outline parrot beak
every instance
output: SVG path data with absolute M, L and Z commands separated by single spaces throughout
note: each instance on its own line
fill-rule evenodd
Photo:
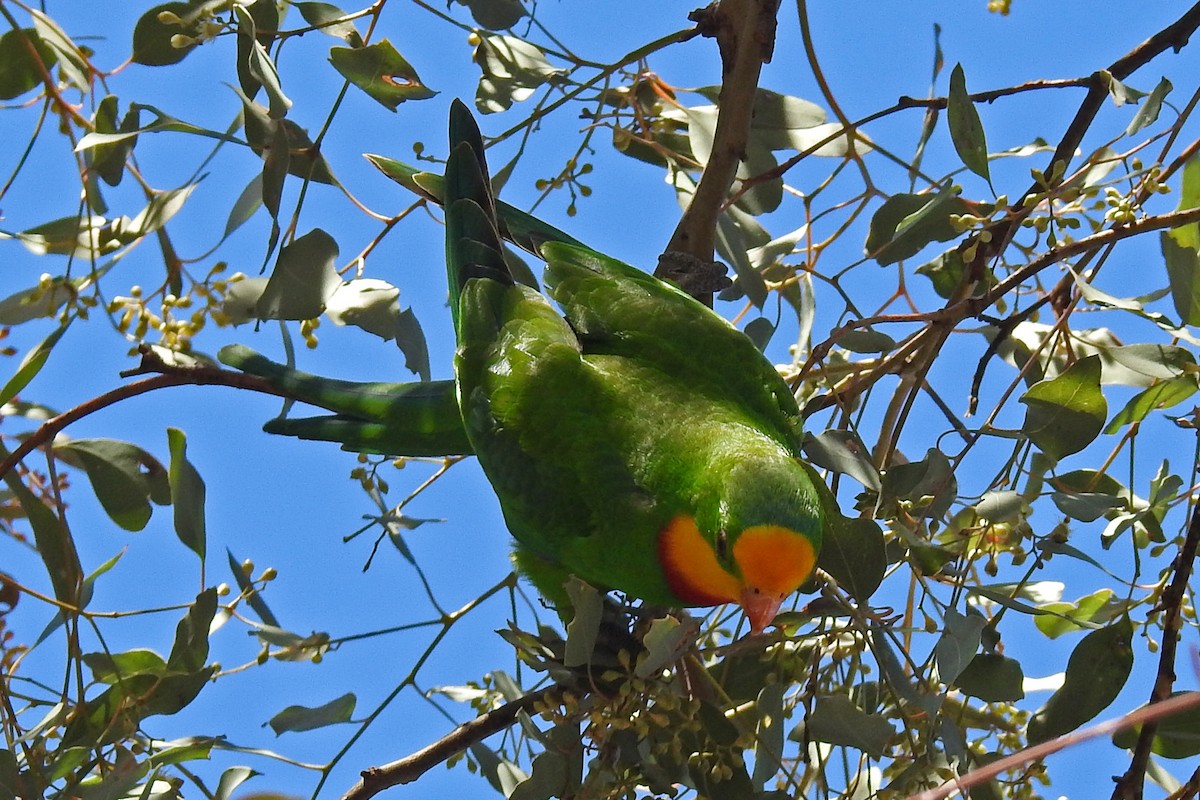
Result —
M 769 593 L 748 588 L 743 591 L 741 599 L 741 605 L 750 623 L 752 634 L 762 633 L 769 624 L 773 621 L 779 610 L 782 603 L 782 598 L 775 597 Z

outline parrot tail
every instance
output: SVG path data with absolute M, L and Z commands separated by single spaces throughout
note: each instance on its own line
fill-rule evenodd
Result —
M 448 282 L 450 289 L 450 305 L 457 331 L 459 298 L 463 288 L 470 279 L 487 279 L 511 285 L 515 282 L 513 275 L 505 261 L 496 210 L 496 202 L 492 193 L 481 134 L 472 114 L 461 101 L 455 100 L 451 106 L 449 118 L 450 150 L 446 166 L 444 194 L 446 229 Z

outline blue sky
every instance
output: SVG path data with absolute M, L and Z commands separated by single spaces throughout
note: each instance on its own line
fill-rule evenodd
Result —
M 90 417 L 69 429 L 70 436 L 127 438 L 167 460 L 166 427 L 187 431 L 190 457 L 208 483 L 209 584 L 228 579 L 223 549 L 280 571 L 265 595 L 283 625 L 300 634 L 327 630 L 335 638 L 431 618 L 414 570 L 386 544 L 367 573 L 371 534 L 342 543 L 372 509 L 348 474 L 356 462 L 336 448 L 266 436 L 258 427 L 279 410 L 277 401 L 227 389 L 188 387 L 137 398 Z M 961 61 L 972 91 L 1043 78 L 1083 76 L 1109 63 L 1181 13 L 1177 4 L 1016 1 L 1012 17 L 987 14 L 984 1 L 812 3 L 812 25 L 821 65 L 848 117 L 858 118 L 907 96 L 928 94 L 934 23 L 940 24 L 947 67 Z M 433 633 L 421 630 L 347 643 L 318 665 L 272 662 L 212 686 L 180 718 L 152 724 L 164 738 L 195 732 L 222 733 L 238 744 L 271 748 L 303 761 L 323 761 L 348 734 L 348 728 L 275 737 L 261 725 L 288 704 L 319 705 L 346 691 L 356 691 L 360 718 L 388 695 Z M 372 209 L 393 214 L 410 201 L 360 157 L 366 151 L 412 160 L 413 141 L 441 156 L 446 109 L 452 97 L 472 98 L 478 76 L 465 32 L 395 0 L 386 9 L 375 37 L 387 36 L 439 94 L 391 113 L 352 88 L 330 131 L 324 153 L 343 182 Z M 495 500 L 475 464 L 467 460 L 406 509 L 414 517 L 447 519 L 412 531 L 407 540 L 444 607 L 458 608 L 508 573 L 508 538 Z M 538 213 L 600 250 L 638 265 L 652 266 L 677 220 L 678 206 L 659 169 L 613 154 L 601 141 L 588 182 L 595 190 L 568 219 L 565 196 L 551 195 Z M 72 528 L 87 569 L 125 549 L 121 563 L 99 585 L 92 609 L 132 609 L 162 599 L 186 603 L 202 586 L 195 558 L 174 540 L 169 511 L 159 510 L 145 531 L 128 535 L 106 521 L 80 477 L 69 497 Z M 110 91 L 200 124 L 223 129 L 237 112 L 231 38 L 201 47 L 176 69 L 130 66 L 110 79 Z M 541 0 L 537 10 L 542 23 L 582 56 L 602 63 L 686 24 L 692 2 L 618 0 L 599 3 Z M 425 327 L 435 377 L 448 377 L 453 344 L 444 299 L 440 226 L 419 215 L 402 223 L 371 260 L 372 275 L 397 284 Z M 63 410 L 119 384 L 118 372 L 133 366 L 127 341 L 102 324 L 74 328 L 26 395 Z M 513 670 L 512 652 L 492 631 L 507 623 L 508 601 L 498 596 L 455 628 L 421 673 L 421 688 L 464 683 L 494 669 Z M 333 774 L 325 792 L 342 792 L 364 766 L 412 752 L 450 728 L 448 722 L 409 689 L 390 706 Z M 5 200 L 0 230 L 20 230 L 68 212 L 79 195 L 64 140 L 46 134 L 33 152 L 39 179 L 27 173 Z M 218 238 L 233 198 L 260 166 L 246 151 L 225 150 L 170 230 L 183 256 L 200 255 Z M 1083 92 L 1067 88 L 1004 100 L 980 109 L 992 151 L 1023 145 L 1036 135 L 1057 142 Z M 287 47 L 280 65 L 283 87 L 296 104 L 288 117 L 316 132 L 342 83 L 324 59 L 332 40 L 312 33 Z M 408 379 L 395 346 L 325 322 L 319 350 L 299 354 L 302 368 L 354 379 Z M 127 58 L 131 25 L 150 3 L 59 2 L 45 9 L 110 69 Z M 577 143 L 580 122 L 569 114 L 548 121 L 505 191 L 505 200 L 522 207 L 536 200 L 535 179 L 552 176 Z M 298 230 L 321 226 L 337 238 L 344 260 L 364 246 L 379 228 L 328 187 L 315 186 L 305 203 Z M 800 49 L 795 5 L 783 4 L 775 61 L 764 70 L 763 86 L 823 104 Z M 712 42 L 695 40 L 652 58 L 649 67 L 677 87 L 711 85 L 720 73 Z M 195 170 L 202 148 L 181 159 L 179 134 L 143 135 L 136 152 L 144 173 L 157 188 L 171 188 Z M 1110 775 L 1126 768 L 1122 755 L 1104 743 L 1057 757 L 1081 765 L 1060 788 L 1081 798 L 1111 791 Z M 111 649 L 152 645 L 167 650 L 178 613 L 116 621 L 104 628 Z M 261 212 L 218 253 L 233 269 L 255 275 L 263 258 L 267 219 Z M 3 242 L 2 294 L 26 287 L 51 268 L 11 242 Z M 211 354 L 228 342 L 241 342 L 280 358 L 278 333 L 266 326 L 206 332 L 195 346 Z M 1199 65 L 1186 49 L 1182 56 L 1165 55 L 1128 82 L 1145 91 L 1170 74 L 1183 96 Z M 866 130 L 873 139 L 900 154 L 912 153 L 922 112 L 908 110 Z M 162 267 L 148 242 L 110 277 L 111 293 L 154 282 Z M 465 770 L 437 770 L 399 797 L 490 791 Z M 247 787 L 307 795 L 314 774 L 252 759 L 261 776 Z M 253 659 L 258 645 L 233 621 L 214 637 L 214 655 L 227 667 Z M 8 110 L 0 116 L 5 172 L 32 129 L 33 114 Z M 1108 291 L 1136 295 L 1139 258 L 1156 286 L 1166 282 L 1152 247 L 1125 257 L 1135 264 Z M 29 554 L 7 542 L 0 545 L 5 571 L 35 580 L 42 568 Z M 932 175 L 957 166 L 943 122 L 925 162 Z M 1039 161 L 998 168 L 997 190 L 1015 196 Z M 22 637 L 41 628 L 49 612 L 28 602 L 9 621 Z M 397 500 L 430 472 L 416 463 L 402 472 L 385 471 Z M 62 651 L 54 642 L 31 657 L 24 670 L 54 670 Z M 132 215 L 141 205 L 129 182 L 108 196 L 115 209 Z M 1119 132 L 1133 111 L 1108 106 L 1096 130 Z M 1182 469 L 1192 451 L 1177 435 L 1157 444 Z M 485 134 L 494 134 L 520 119 L 520 104 L 507 114 L 480 120 Z M 50 330 L 35 324 L 13 333 L 12 341 L 22 351 Z M 848 237 L 831 259 L 861 259 L 861 238 Z M 783 211 L 769 222 L 774 234 L 799 225 Z M 1047 646 L 1047 672 L 1070 644 Z M 511 140 L 490 157 L 495 167 L 512 155 Z M 1123 695 L 1124 708 L 1141 703 L 1145 687 Z M 779 334 L 772 355 L 784 361 L 787 338 Z M 972 197 L 986 197 L 986 186 L 967 180 Z M 296 203 L 294 186 L 285 195 L 285 210 Z M 450 13 L 469 24 L 463 6 Z M 445 704 L 459 720 L 468 712 Z M 948 67 L 936 90 L 944 93 Z

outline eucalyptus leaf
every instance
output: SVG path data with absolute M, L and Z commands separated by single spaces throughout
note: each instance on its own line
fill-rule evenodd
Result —
M 1063 684 L 1028 722 L 1028 738 L 1031 744 L 1046 741 L 1074 730 L 1092 719 L 1113 703 L 1128 679 L 1134 660 L 1131 647 L 1134 632 L 1132 622 L 1124 616 L 1119 622 L 1089 633 L 1076 645 L 1069 658 Z
M 1094 355 L 1082 358 L 1057 377 L 1036 383 L 1019 399 L 1028 407 L 1022 429 L 1045 454 L 1056 460 L 1080 451 L 1093 441 L 1103 428 L 1107 413 L 1107 403 L 1100 389 L 1101 363 L 1099 357 Z
M 347 48 L 335 47 L 331 49 L 329 59 L 334 68 L 348 80 L 386 108 L 393 111 L 406 100 L 420 100 L 432 97 L 437 93 L 423 84 L 417 72 L 386 38 L 367 46 Z
M 891 723 L 881 715 L 864 712 L 845 695 L 821 695 L 816 698 L 815 707 L 804 724 L 803 731 L 815 741 L 857 749 L 874 758 L 881 758 L 896 732 Z M 801 729 L 794 729 L 789 738 L 797 739 Z
M 291 5 L 296 8 L 307 23 L 315 27 L 323 33 L 342 40 L 351 47 L 360 47 L 363 43 L 362 38 L 348 14 L 340 8 L 331 4 L 322 2 L 296 2 Z
M 176 533 L 181 542 L 195 553 L 203 562 L 206 554 L 206 538 L 205 505 L 206 489 L 204 481 L 186 456 L 186 435 L 179 429 L 169 428 L 167 432 L 171 458 L 169 470 L 170 491 L 174 507 L 174 525 Z
M 989 167 L 985 133 L 977 110 L 966 89 L 965 76 L 961 64 L 956 64 L 951 73 L 949 87 L 947 115 L 952 142 L 958 155 L 969 169 L 990 183 Z
M 336 271 L 335 262 L 339 250 L 334 238 L 318 227 L 305 234 L 282 248 L 275 267 L 256 307 L 258 318 L 265 319 L 304 320 L 316 318 L 324 311 L 326 302 L 342 282 Z
M 41 39 L 37 31 L 31 28 L 9 29 L 0 38 L 0 100 L 11 100 L 43 84 L 43 74 L 57 63 L 57 57 L 53 49 Z
M 953 684 L 966 695 L 988 702 L 1015 702 L 1024 698 L 1024 676 L 1020 663 L 1014 659 L 995 653 L 978 653 L 959 674 Z
M 312 707 L 293 705 L 287 707 L 270 719 L 269 725 L 277 735 L 287 732 L 295 732 L 306 731 L 337 724 L 350 722 L 356 705 L 356 696 L 352 693 L 347 693 L 320 706 Z
M 143 529 L 151 517 L 151 500 L 159 504 L 171 503 L 171 494 L 167 479 L 167 471 L 160 462 L 143 449 L 127 442 L 109 439 L 79 439 L 56 447 L 55 451 L 68 461 L 85 470 L 94 491 L 105 511 L 113 521 L 126 530 L 138 531 Z

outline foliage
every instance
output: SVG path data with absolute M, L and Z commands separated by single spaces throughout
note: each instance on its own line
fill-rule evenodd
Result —
M 1127 84 L 1139 66 L 1162 72 L 1171 47 L 1188 52 L 1200 11 L 1185 11 L 1154 37 L 1110 32 L 1123 57 L 1080 78 L 1028 81 L 985 91 L 961 63 L 947 71 L 935 33 L 931 96 L 889 86 L 895 105 L 848 118 L 820 58 L 840 46 L 814 37 L 803 0 L 799 33 L 781 25 L 774 47 L 798 55 L 815 87 L 685 87 L 674 52 L 703 49 L 709 85 L 722 67 L 704 15 L 619 57 L 578 55 L 561 42 L 581 32 L 547 28 L 548 5 L 518 0 L 379 1 L 349 12 L 324 2 L 194 0 L 144 7 L 126 29 L 106 28 L 122 49 L 90 48 L 90 27 L 11 0 L 0 0 L 0 93 L 5 131 L 3 198 L 44 188 L 54 213 L 34 221 L 9 207 L 0 232 L 13 286 L 0 304 L 0 326 L 26 349 L 2 386 L 6 574 L 0 574 L 3 684 L 0 797 L 230 796 L 248 779 L 287 763 L 314 771 L 316 794 L 370 766 L 357 743 L 391 705 L 423 697 L 466 727 L 419 730 L 429 749 L 363 778 L 348 794 L 360 798 L 447 761 L 479 772 L 506 797 L 896 797 L 940 786 L 1039 742 L 1064 742 L 1089 721 L 1173 695 L 1177 639 L 1196 628 L 1188 581 L 1200 534 L 1196 503 L 1200 300 L 1200 188 L 1194 72 Z M 256 547 L 209 524 L 224 476 L 209 473 L 182 405 L 163 441 L 74 436 L 71 425 L 143 394 L 192 383 L 305 396 L 219 367 L 211 357 L 224 343 L 277 334 L 293 379 L 296 335 L 317 352 L 394 341 L 408 370 L 424 379 L 446 371 L 447 346 L 425 333 L 442 295 L 418 306 L 423 276 L 395 268 L 436 224 L 441 150 L 412 141 L 419 168 L 403 164 L 398 137 L 443 135 L 418 109 L 447 99 L 431 88 L 468 69 L 494 155 L 495 183 L 584 224 L 605 174 L 664 177 L 682 205 L 705 202 L 697 183 L 728 145 L 721 121 L 741 112 L 750 130 L 731 193 L 718 198 L 714 248 L 734 272 L 717 305 L 776 361 L 808 413 L 807 457 L 822 471 L 846 518 L 822 553 L 822 573 L 768 636 L 746 638 L 735 615 L 633 607 L 572 586 L 577 619 L 562 632 L 510 575 L 450 605 L 451 588 L 429 579 L 411 532 L 435 521 L 409 515 L 418 496 L 458 480 L 460 458 L 388 460 L 385 439 L 363 438 L 351 475 L 370 505 L 362 533 L 395 546 L 402 623 L 361 633 L 297 632 L 268 601 L 278 571 L 235 556 Z M 318 670 L 359 639 L 399 640 L 414 629 L 432 632 L 425 647 L 395 646 L 388 675 L 328 689 L 320 700 L 235 709 L 287 737 L 333 731 L 333 744 L 315 765 L 255 743 L 230 739 L 194 713 L 229 684 L 270 685 L 273 667 Z M 144 592 L 107 583 L 127 551 L 99 557 L 81 480 L 117 530 L 152 529 L 163 505 L 198 584 Z M 1118 732 L 1113 743 L 1134 753 L 1117 795 L 1137 797 L 1145 775 L 1173 790 L 1170 760 L 1195 755 L 1196 709 Z M 94 396 L 60 415 L 46 380 L 77 337 L 141 355 L 126 377 L 86 375 Z M 514 664 L 471 664 L 473 679 L 431 689 L 428 662 L 476 617 L 500 631 Z M 1030 755 L 972 788 L 978 797 L 1034 797 L 1058 776 Z M 421 61 L 401 33 L 414 21 L 468 39 L 472 52 Z M 342 154 L 362 148 L 341 120 L 366 112 L 392 143 L 361 172 Z M 1052 144 L 1022 104 L 1049 97 L 1063 119 Z M 212 653 L 241 655 L 232 630 L 250 632 L 256 653 L 226 667 Z M 170 621 L 125 635 L 117 621 L 141 616 Z M 236 116 L 192 101 L 225 91 Z M 355 332 L 317 344 L 322 320 Z M 994 132 L 1002 116 L 1016 117 L 1022 140 Z M 1032 675 L 1061 672 L 1049 696 Z M 635 254 L 651 262 L 666 233 Z M 50 178 L 75 176 L 65 197 Z

